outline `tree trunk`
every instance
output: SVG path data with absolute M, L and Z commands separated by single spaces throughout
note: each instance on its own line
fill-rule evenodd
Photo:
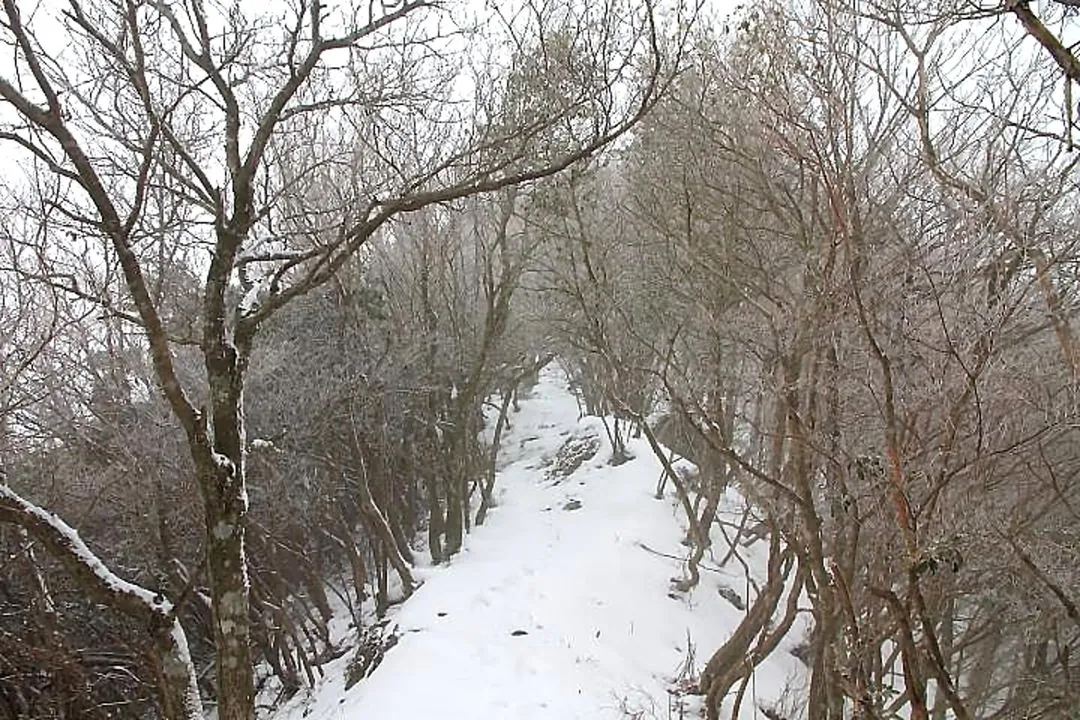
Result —
M 225 463 L 223 456 L 214 453 L 209 467 L 201 467 L 199 474 L 200 484 L 206 489 L 205 516 L 208 572 L 212 603 L 220 720 L 250 720 L 254 715 L 254 679 L 250 653 L 249 602 L 249 586 L 244 547 L 244 527 L 247 505 L 241 468 Z
M 783 567 L 793 555 L 790 550 L 781 550 L 779 535 L 775 530 L 771 534 L 767 581 L 742 621 L 729 638 L 710 658 L 702 672 L 699 685 L 701 692 L 706 694 L 706 709 L 709 720 L 718 720 L 720 705 L 727 693 L 748 668 L 752 660 L 750 656 L 751 644 L 766 626 L 775 611 L 782 596 L 789 567 Z
M 402 583 L 406 597 L 412 594 L 416 584 L 409 567 L 398 545 L 397 540 L 384 514 L 373 499 L 366 476 L 366 470 L 361 468 L 358 481 L 360 508 L 379 541 L 381 542 L 388 560 L 394 568 Z
M 387 494 L 385 501 L 386 514 L 386 518 L 396 543 L 397 547 L 406 563 L 410 565 L 415 565 L 415 559 L 406 534 L 402 528 L 401 511 L 397 499 L 392 492 Z
M 945 601 L 939 633 L 941 648 L 945 662 L 951 664 L 954 640 L 954 627 L 953 618 L 955 614 L 955 597 L 949 596 Z M 931 720 L 946 720 L 946 715 L 948 708 L 948 700 L 942 691 L 940 687 L 935 687 L 933 706 L 931 714 Z M 951 668 L 946 667 L 947 671 Z
M 442 508 L 439 499 L 438 477 L 432 477 L 427 485 L 429 520 L 428 536 L 429 542 L 429 550 L 433 564 L 439 564 L 446 559 L 446 554 L 443 549 L 442 542 L 442 535 L 444 524 Z
M 498 417 L 494 431 L 492 445 L 489 452 L 487 466 L 487 476 L 481 488 L 481 503 L 476 516 L 475 522 L 477 526 L 482 525 L 485 521 L 487 512 L 491 506 L 496 476 L 497 459 L 503 433 L 508 424 L 508 411 L 512 400 L 515 396 L 515 387 L 504 389 Z
M 463 504 L 460 489 L 460 485 L 457 478 L 451 477 L 446 482 L 447 493 L 445 531 L 445 543 L 444 552 L 447 557 L 453 556 L 461 549 L 463 540 L 463 526 L 462 522 Z
M 373 557 L 375 567 L 376 579 L 376 613 L 379 618 L 383 617 L 389 605 L 387 574 L 387 564 L 384 544 L 377 540 L 372 543 Z
M 446 511 L 444 529 L 445 540 L 444 551 L 447 559 L 461 550 L 464 532 L 462 515 L 465 510 L 461 488 L 464 471 L 463 442 L 458 440 L 457 433 L 464 432 L 457 425 L 454 430 L 455 435 L 448 444 L 449 454 L 444 464 L 446 499 Z
M 246 519 L 248 508 L 246 481 L 246 437 L 243 410 L 243 385 L 251 337 L 238 335 L 232 343 L 226 340 L 224 326 L 209 319 L 204 328 L 203 347 L 212 413 L 210 427 L 200 426 L 190 446 L 204 503 L 208 575 L 212 602 L 220 720 L 251 720 L 254 716 L 254 677 L 250 647 L 249 606 L 249 581 L 245 550 Z M 208 283 L 207 295 L 213 294 L 213 283 Z

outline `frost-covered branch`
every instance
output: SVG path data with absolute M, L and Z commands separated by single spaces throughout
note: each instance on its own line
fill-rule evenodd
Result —
M 0 484 L 0 523 L 8 523 L 19 527 L 48 550 L 53 557 L 76 579 L 81 587 L 98 601 L 146 624 L 153 635 L 161 680 L 160 692 L 165 717 L 178 720 L 194 720 L 202 717 L 196 677 L 184 631 L 175 616 L 173 605 L 161 594 L 125 580 L 113 573 L 82 540 L 76 530 L 54 514 L 21 497 L 5 484 Z

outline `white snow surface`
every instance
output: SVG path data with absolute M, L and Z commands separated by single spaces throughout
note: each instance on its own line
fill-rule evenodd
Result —
M 631 440 L 628 446 L 636 459 L 617 467 L 609 466 L 610 449 L 599 418 L 581 418 L 562 371 L 552 364 L 541 373 L 540 381 L 504 435 L 494 507 L 485 524 L 468 535 L 465 549 L 447 565 L 416 569 L 424 583 L 410 599 L 393 611 L 401 639 L 371 676 L 345 691 L 344 672 L 352 652 L 328 665 L 319 686 L 300 693 L 272 715 L 273 720 L 365 720 L 373 718 L 424 720 L 677 718 L 698 716 L 693 708 L 681 716 L 670 693 L 688 654 L 688 640 L 696 650 L 697 672 L 737 625 L 743 614 L 717 592 L 724 585 L 745 598 L 749 588 L 742 565 L 733 559 L 717 572 L 716 563 L 729 547 L 715 528 L 714 558 L 706 554 L 700 585 L 685 595 L 674 595 L 670 579 L 682 577 L 682 561 L 688 549 L 680 544 L 685 525 L 671 489 L 662 501 L 653 496 L 662 469 L 644 440 Z M 758 669 L 742 703 L 740 718 L 764 718 L 756 706 L 772 706 L 789 681 L 803 678 L 802 664 L 788 653 L 789 640 Z M 591 432 L 603 439 L 599 453 L 564 480 L 549 479 L 546 468 L 568 436 Z M 739 549 L 757 581 L 764 576 L 767 542 Z M 719 517 L 737 524 L 743 500 L 732 490 L 725 499 Z

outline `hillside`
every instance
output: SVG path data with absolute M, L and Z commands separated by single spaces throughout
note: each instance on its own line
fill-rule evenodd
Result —
M 529 398 L 523 400 L 504 439 L 496 492 L 498 502 L 485 525 L 473 531 L 463 552 L 448 565 L 418 569 L 425 584 L 392 614 L 399 640 L 372 675 L 346 691 L 344 675 L 351 653 L 329 665 L 320 686 L 291 700 L 273 720 L 372 718 L 410 720 L 500 718 L 596 719 L 694 717 L 693 698 L 682 698 L 670 691 L 700 668 L 743 615 L 719 590 L 744 597 L 750 588 L 741 564 L 733 560 L 724 568 L 715 568 L 716 558 L 706 557 L 699 586 L 687 594 L 672 593 L 670 579 L 681 575 L 682 526 L 673 495 L 657 501 L 654 494 L 661 467 L 643 440 L 631 440 L 628 446 L 636 458 L 615 468 L 606 463 L 611 451 L 598 418 L 583 418 L 559 368 L 549 365 Z M 741 717 L 755 717 L 753 697 L 761 707 L 773 704 L 802 666 L 788 652 L 778 652 L 759 669 L 743 703 Z M 568 474 L 567 452 L 558 452 L 570 438 L 577 447 L 597 446 L 597 453 Z M 761 575 L 766 547 L 761 542 L 739 550 L 754 575 Z M 718 517 L 735 524 L 744 510 L 739 496 L 730 490 Z M 716 530 L 714 547 L 721 557 L 729 546 Z

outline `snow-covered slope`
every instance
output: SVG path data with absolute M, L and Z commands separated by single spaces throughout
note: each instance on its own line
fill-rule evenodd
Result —
M 657 500 L 653 494 L 662 469 L 643 440 L 629 442 L 636 459 L 614 468 L 607 463 L 611 452 L 598 418 L 582 418 L 560 370 L 548 367 L 504 438 L 496 495 L 498 500 L 486 523 L 469 536 L 466 549 L 447 566 L 419 569 L 425 582 L 415 595 L 395 611 L 400 640 L 370 677 L 346 691 L 343 677 L 348 656 L 328 666 L 322 685 L 292 700 L 276 718 L 434 720 L 652 718 L 680 717 L 668 692 L 686 662 L 691 645 L 697 649 L 698 670 L 737 624 L 743 613 L 717 591 L 722 586 L 746 593 L 744 570 L 736 561 L 718 573 L 707 555 L 700 585 L 688 595 L 672 594 L 670 579 L 681 575 L 682 529 L 673 497 Z M 776 697 L 800 663 L 783 651 L 759 669 L 741 716 L 754 718 L 753 692 L 761 705 Z M 559 449 L 569 437 L 599 438 L 598 453 L 565 478 L 550 472 Z M 752 569 L 763 567 L 765 548 L 762 543 L 742 551 Z M 733 492 L 722 515 L 733 523 L 742 505 Z M 717 533 L 719 555 L 727 548 Z

